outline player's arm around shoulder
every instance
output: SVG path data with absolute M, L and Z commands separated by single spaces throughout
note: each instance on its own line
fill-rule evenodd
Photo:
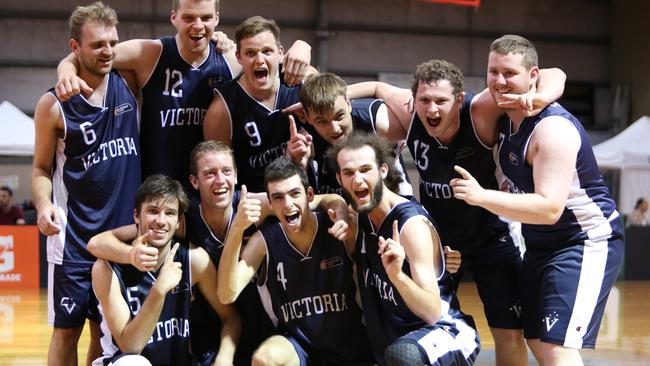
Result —
M 430 325 L 436 323 L 441 315 L 440 293 L 437 282 L 436 267 L 441 265 L 441 255 L 438 235 L 430 222 L 421 216 L 415 216 L 407 221 L 399 234 L 399 240 L 404 249 L 411 274 L 410 278 L 403 273 L 398 282 L 402 285 L 397 285 L 398 289 L 402 287 L 399 291 L 410 310 Z
M 496 144 L 498 133 L 498 121 L 506 112 L 498 106 L 494 100 L 488 89 L 485 89 L 473 97 L 470 106 L 472 123 L 479 139 L 485 146 L 492 147 Z
M 413 96 L 410 90 L 393 86 L 383 82 L 377 82 L 374 94 L 376 98 L 383 100 L 384 104 L 379 109 L 376 118 L 376 124 L 377 134 L 393 142 L 399 142 L 406 138 L 414 114 Z
M 220 141 L 232 147 L 232 122 L 229 109 L 222 95 L 217 91 L 214 96 L 204 118 L 203 128 L 204 138 L 207 141 L 211 140 Z
M 162 50 L 162 42 L 158 39 L 134 39 L 118 43 L 115 48 L 115 58 L 113 62 L 113 68 L 124 71 L 132 71 L 137 83 L 137 89 L 141 88 L 145 85 L 159 60 Z
M 219 299 L 217 294 L 218 290 L 218 284 L 217 271 L 207 252 L 202 248 L 195 245 L 191 244 L 190 254 L 191 258 L 192 285 L 197 284 L 201 292 L 221 319 L 222 324 L 220 345 L 216 363 L 218 365 L 231 365 L 233 361 L 236 345 L 238 341 L 241 330 L 241 320 L 238 312 L 233 304 L 223 304 Z

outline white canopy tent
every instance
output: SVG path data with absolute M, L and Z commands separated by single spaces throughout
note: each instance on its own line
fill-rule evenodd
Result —
M 642 196 L 650 199 L 650 117 L 645 115 L 617 135 L 593 147 L 598 164 L 601 169 L 609 169 L 620 170 L 619 195 L 618 209 L 621 213 L 628 214 L 632 211 L 635 201 Z
M 0 106 L 0 134 L 0 156 L 33 156 L 34 148 L 34 140 L 35 132 L 33 119 L 26 115 L 8 101 L 4 101 Z

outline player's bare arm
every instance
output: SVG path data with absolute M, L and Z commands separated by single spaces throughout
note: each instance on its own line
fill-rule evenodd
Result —
M 254 276 L 266 254 L 266 250 L 261 233 L 258 231 L 251 236 L 242 253 L 242 243 L 244 231 L 252 224 L 256 224 L 259 220 L 261 209 L 259 200 L 247 196 L 246 185 L 242 185 L 241 197 L 235 217 L 228 232 L 219 264 L 218 275 L 219 280 L 218 295 L 222 303 L 227 304 L 234 302 L 244 288 Z
M 232 365 L 236 346 L 238 342 L 241 330 L 241 319 L 238 312 L 233 304 L 224 305 L 217 296 L 218 288 L 217 270 L 206 251 L 199 247 L 192 245 L 190 250 L 191 260 L 191 265 L 193 285 L 198 283 L 199 289 L 204 296 L 218 315 L 222 323 L 221 334 L 221 338 L 219 341 L 219 351 L 216 357 L 215 365 Z
M 108 262 L 99 259 L 94 265 L 92 272 L 93 288 L 104 311 L 104 316 L 113 337 L 122 352 L 139 354 L 146 345 L 149 339 L 155 330 L 156 324 L 160 316 L 166 295 L 172 289 L 179 283 L 183 270 L 180 263 L 173 260 L 175 254 L 179 246 L 178 242 L 170 251 L 162 266 L 155 282 L 137 314 L 134 318 L 130 320 L 130 313 L 128 305 L 122 296 L 118 281 Z
M 37 224 L 42 234 L 47 235 L 57 235 L 61 229 L 61 219 L 51 200 L 52 190 L 52 179 L 51 175 L 58 138 L 63 137 L 64 128 L 60 110 L 55 97 L 50 93 L 46 93 L 39 100 L 36 107 L 34 118 L 35 126 L 35 145 L 32 173 L 32 194 L 37 212 Z
M 575 164 L 580 146 L 580 138 L 574 126 L 567 120 L 561 117 L 549 117 L 540 122 L 532 136 L 529 149 L 526 156 L 527 162 L 533 166 L 533 178 L 535 185 L 535 192 L 531 193 L 515 194 L 493 190 L 485 189 L 463 168 L 456 166 L 456 171 L 463 177 L 454 179 L 450 182 L 456 198 L 465 200 L 469 204 L 480 206 L 496 214 L 524 223 L 549 225 L 556 223 L 563 211 L 575 169 Z
M 220 141 L 232 147 L 232 122 L 229 110 L 221 94 L 217 93 L 214 97 L 205 115 L 203 125 L 204 139 L 207 141 L 211 140 Z
M 410 310 L 428 324 L 433 324 L 439 320 L 441 313 L 441 305 L 436 273 L 434 266 L 436 258 L 440 258 L 439 245 L 437 235 L 422 217 L 415 217 L 404 224 L 400 233 L 396 220 L 393 224 L 393 238 L 380 238 L 380 253 L 384 266 L 389 277 Z M 408 263 L 411 273 L 410 277 L 402 271 L 403 260 L 408 258 Z

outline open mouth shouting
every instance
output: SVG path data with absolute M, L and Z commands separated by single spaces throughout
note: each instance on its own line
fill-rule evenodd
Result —
M 368 188 L 365 188 L 361 189 L 355 189 L 354 191 L 354 195 L 358 202 L 359 201 L 364 202 L 364 203 L 369 201 L 369 194 L 370 192 Z
M 301 212 L 296 209 L 292 209 L 294 210 L 289 211 L 284 214 L 284 217 L 289 228 L 297 229 L 300 223 L 300 213 Z
M 255 80 L 256 80 L 263 83 L 264 82 L 267 80 L 269 72 L 267 69 L 263 68 L 257 68 L 259 69 L 255 69 L 254 74 Z
M 439 116 L 432 118 L 431 117 L 427 117 L 426 122 L 430 127 L 435 128 L 439 126 L 441 122 L 442 118 Z

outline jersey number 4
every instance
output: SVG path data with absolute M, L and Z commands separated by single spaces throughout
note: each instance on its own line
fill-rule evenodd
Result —
M 277 275 L 276 277 L 277 281 L 281 283 L 284 290 L 286 291 L 286 286 L 287 280 L 285 276 L 284 271 L 283 262 L 279 262 L 276 269 L 277 271 Z

